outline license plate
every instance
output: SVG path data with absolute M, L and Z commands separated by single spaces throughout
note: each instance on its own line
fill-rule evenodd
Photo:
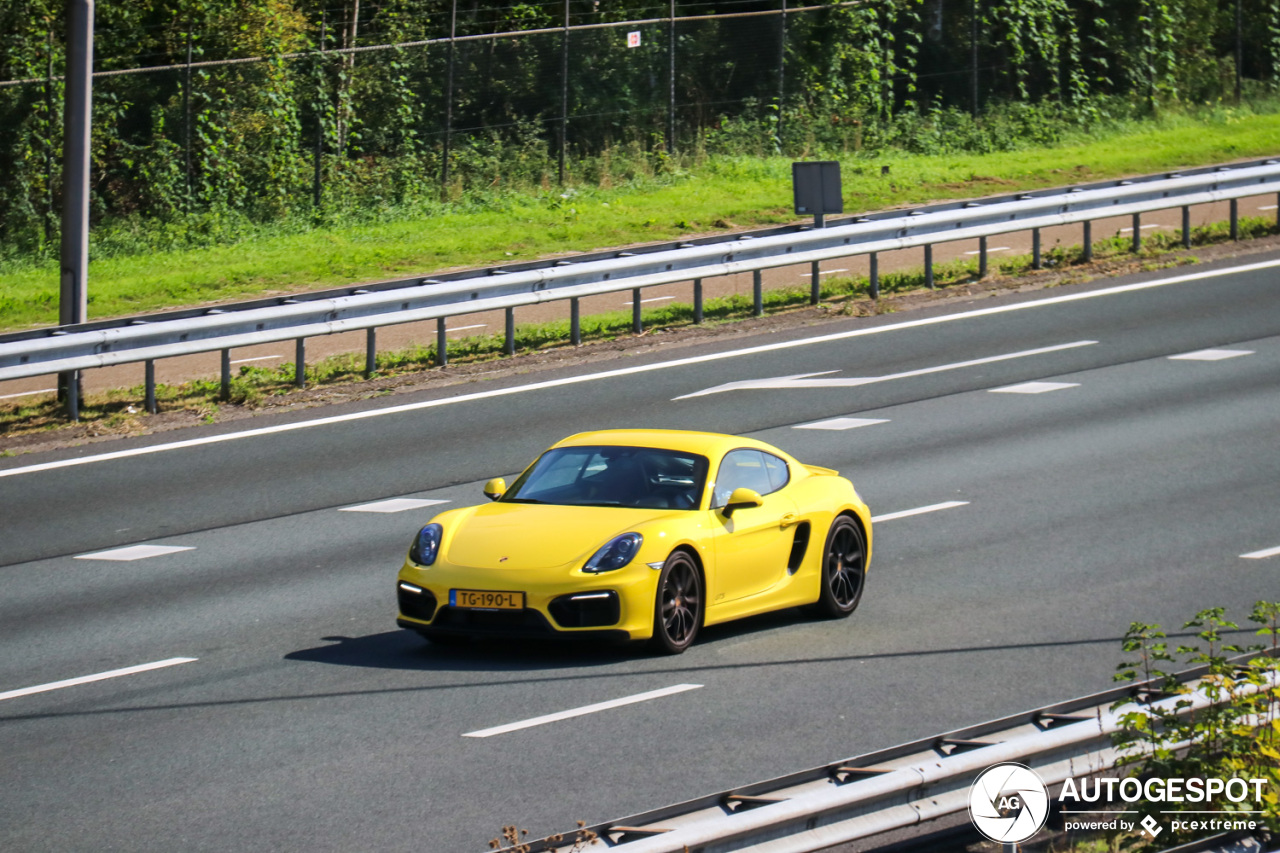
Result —
M 519 610 L 524 608 L 524 593 L 508 591 L 491 591 L 452 589 L 450 593 L 450 605 L 458 608 L 473 609 Z

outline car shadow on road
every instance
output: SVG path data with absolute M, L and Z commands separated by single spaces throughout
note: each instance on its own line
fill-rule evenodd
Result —
M 645 655 L 632 645 L 548 640 L 477 639 L 453 645 L 434 645 L 409 630 L 397 630 L 360 637 L 332 636 L 322 637 L 322 645 L 286 654 L 284 659 L 351 667 L 391 669 L 469 672 L 485 671 L 506 672 L 607 666 Z

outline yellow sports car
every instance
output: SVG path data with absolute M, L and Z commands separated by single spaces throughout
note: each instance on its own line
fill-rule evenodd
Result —
M 661 430 L 616 430 L 578 434 L 555 444 L 530 465 L 509 488 L 502 479 L 490 480 L 484 490 L 492 503 L 443 511 L 417 533 L 398 577 L 399 624 L 439 643 L 475 636 L 585 636 L 650 641 L 658 651 L 676 655 L 690 646 L 701 627 L 787 607 L 807 606 L 823 617 L 846 617 L 859 605 L 871 552 L 871 514 L 849 481 L 830 469 L 802 464 L 767 443 L 729 435 Z

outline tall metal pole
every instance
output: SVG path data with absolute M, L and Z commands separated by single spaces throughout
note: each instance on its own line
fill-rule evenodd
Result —
M 192 203 L 192 163 L 191 130 L 192 119 L 191 108 L 191 100 L 193 45 L 192 22 L 188 16 L 186 39 L 186 62 L 183 80 L 183 140 L 185 184 L 185 209 L 190 210 Z
M 1242 74 L 1243 52 L 1242 19 L 1242 0 L 1235 0 L 1235 81 L 1234 94 L 1236 104 L 1242 103 Z
M 978 115 L 980 107 L 979 100 L 978 67 L 979 5 L 980 0 L 972 0 L 971 10 L 971 111 L 974 118 Z
M 457 0 L 453 0 L 451 7 L 446 83 L 445 112 L 445 126 L 442 155 L 441 176 L 441 187 L 442 199 L 447 199 L 450 169 L 451 144 L 456 46 Z
M 569 83 L 569 39 L 570 15 L 570 0 L 564 0 L 564 27 L 562 35 L 562 64 L 561 109 L 559 133 L 558 172 L 558 181 L 562 186 L 565 180 L 566 162 L 567 134 L 568 93 Z
M 669 154 L 674 154 L 676 145 L 675 138 L 675 103 L 676 81 L 676 35 L 675 31 L 676 21 L 676 0 L 670 0 L 669 9 L 668 69 L 669 75 L 668 109 L 667 116 L 667 150 Z
M 63 203 L 62 216 L 60 299 L 60 325 L 82 324 L 87 318 L 88 221 L 92 86 L 92 49 L 94 0 L 67 0 L 68 37 L 64 129 Z M 73 421 L 79 419 L 80 378 L 77 370 L 59 374 L 59 395 L 66 403 L 68 415 Z
M 776 123 L 775 128 L 776 143 L 781 149 L 782 141 L 783 119 L 785 92 L 785 59 L 787 28 L 787 0 L 782 0 L 781 6 L 779 33 L 778 86 L 778 96 Z

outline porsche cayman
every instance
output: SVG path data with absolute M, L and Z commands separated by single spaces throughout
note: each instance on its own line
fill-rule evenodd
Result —
M 440 512 L 414 538 L 397 580 L 398 624 L 438 643 L 479 636 L 575 636 L 650 641 L 658 652 L 683 653 L 704 626 L 800 605 L 825 618 L 846 617 L 858 607 L 871 554 L 871 515 L 849 480 L 830 469 L 800 463 L 783 451 L 762 442 L 729 435 L 663 430 L 613 430 L 572 435 L 545 451 L 508 487 L 502 479 L 489 480 L 484 490 L 491 503 Z

